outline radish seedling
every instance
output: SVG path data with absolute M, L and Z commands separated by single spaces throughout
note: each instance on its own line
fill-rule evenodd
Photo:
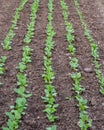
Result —
M 44 80 L 45 84 L 45 88 L 44 93 L 45 91 L 45 96 L 41 98 L 44 100 L 44 101 L 46 105 L 45 106 L 44 112 L 45 112 L 47 117 L 50 122 L 53 122 L 59 117 L 55 116 L 55 112 L 57 111 L 58 104 L 54 103 L 57 101 L 55 101 L 55 97 L 57 94 L 55 89 L 53 85 L 52 85 L 54 77 L 55 79 L 54 73 L 52 67 L 52 51 L 54 48 L 54 44 L 53 37 L 55 34 L 52 24 L 53 16 L 52 17 L 53 11 L 53 0 L 49 0 L 48 5 L 49 12 L 47 18 L 48 19 L 48 23 L 46 29 L 47 38 L 46 39 L 46 46 L 44 52 L 45 50 L 44 61 L 44 74 L 42 76 Z
M 91 128 L 92 123 L 91 119 L 88 118 L 88 114 L 86 110 L 88 108 L 87 104 L 87 100 L 82 97 L 81 94 L 81 93 L 85 91 L 85 90 L 81 85 L 80 83 L 82 79 L 82 75 L 81 74 L 78 70 L 78 65 L 79 67 L 78 60 L 75 56 L 75 50 L 76 50 L 73 44 L 74 40 L 74 30 L 72 25 L 69 21 L 68 23 L 68 8 L 64 0 L 60 0 L 61 6 L 63 11 L 63 15 L 65 23 L 66 31 L 66 37 L 69 44 L 67 49 L 71 55 L 73 57 L 69 59 L 71 60 L 70 61 L 69 63 L 73 72 L 74 69 L 74 72 L 70 74 L 70 75 L 74 82 L 73 85 L 73 89 L 76 93 L 76 96 L 75 96 L 78 103 L 77 105 L 79 109 L 79 113 L 80 111 L 79 116 L 80 120 L 79 121 L 79 126 L 81 130 L 87 130 L 90 126 Z M 85 118 L 86 116 L 86 120 Z M 82 124 L 83 122 L 83 126 Z
M 31 94 L 27 93 L 26 92 L 26 88 L 28 85 L 27 77 L 26 76 L 25 71 L 27 68 L 27 63 L 30 63 L 31 61 L 31 55 L 32 49 L 28 46 L 24 46 L 23 49 L 22 57 L 22 61 L 19 63 L 19 67 L 16 68 L 19 68 L 19 73 L 15 76 L 17 76 L 17 86 L 19 87 L 14 89 L 14 90 L 16 94 L 18 94 L 19 98 L 18 96 L 15 103 L 15 106 L 11 106 L 11 111 L 6 113 L 7 117 L 8 115 L 7 127 L 2 127 L 3 130 L 14 130 L 18 129 L 20 120 L 21 120 L 22 115 L 24 115 L 25 114 L 24 109 L 26 109 L 27 105 L 27 100 L 25 99 L 31 96 Z M 31 36 L 32 37 L 34 33 L 33 34 L 34 28 L 34 20 L 36 17 L 34 14 L 36 11 L 37 12 L 39 1 L 40 0 L 34 0 L 33 5 L 32 3 L 31 11 L 32 11 L 30 15 L 32 20 L 30 23 L 30 25 L 28 29 L 29 29 L 27 33 L 27 39 L 29 39 L 29 44 L 31 40 Z M 17 13 L 15 18 L 19 18 L 18 13 Z M 19 8 L 18 12 L 20 10 Z M 15 21 L 14 23 L 16 24 Z M 35 12 L 33 12 L 34 10 Z
M 7 50 L 13 49 L 12 48 L 11 46 L 12 40 L 13 39 L 15 35 L 14 31 L 17 25 L 17 22 L 20 17 L 20 13 L 24 8 L 24 7 L 28 0 L 21 0 L 21 2 L 19 6 L 16 10 L 14 15 L 13 18 L 12 24 L 4 40 L 2 44 L 4 49 Z
M 57 126 L 55 125 L 54 125 L 51 127 L 46 128 L 46 130 L 57 130 Z
M 102 73 L 100 69 L 101 65 L 98 61 L 99 61 L 99 55 L 98 46 L 95 42 L 92 36 L 91 35 L 86 23 L 83 15 L 79 8 L 80 8 L 80 6 L 78 2 L 78 0 L 74 0 L 75 5 L 76 9 L 77 12 L 79 16 L 84 29 L 84 34 L 87 40 L 89 41 L 91 49 L 91 54 L 93 58 L 93 62 L 95 66 L 95 70 L 96 76 L 98 79 L 100 86 L 100 91 L 102 94 L 103 96 L 104 94 L 104 83 L 102 82 L 104 77 L 103 78 Z
M 25 36 L 24 41 L 26 44 L 30 44 L 31 40 L 31 39 L 34 35 L 35 25 L 36 14 L 38 10 L 39 4 L 39 0 L 34 0 L 34 2 L 31 7 L 30 21 L 29 25 L 28 26 L 28 30 Z

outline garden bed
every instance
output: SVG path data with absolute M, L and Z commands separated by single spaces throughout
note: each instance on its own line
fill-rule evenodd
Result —
M 70 22 L 72 26 L 74 31 L 70 35 L 74 36 L 72 42 L 75 49 L 76 50 L 74 54 L 70 53 L 67 48 L 70 43 L 66 37 L 67 35 L 67 29 L 65 25 L 65 20 L 63 16 L 63 10 L 61 6 L 60 1 L 54 0 L 50 0 L 53 4 L 53 8 L 52 13 L 50 9 L 50 11 L 52 18 L 48 17 L 49 11 L 48 5 L 49 1 L 45 0 L 39 1 L 38 7 L 34 6 L 37 10 L 36 15 L 34 12 L 35 19 L 33 19 L 34 23 L 34 29 L 27 28 L 32 17 L 30 17 L 31 9 L 34 0 L 30 0 L 26 2 L 22 10 L 19 10 L 19 18 L 14 29 L 15 36 L 13 36 L 10 43 L 11 49 L 7 50 L 3 46 L 4 40 L 7 35 L 10 28 L 13 23 L 13 17 L 15 13 L 16 8 L 18 8 L 20 4 L 20 0 L 7 0 L 9 1 L 1 0 L 0 17 L 0 56 L 6 56 L 6 61 L 3 67 L 4 69 L 3 74 L 0 75 L 0 83 L 4 83 L 0 87 L 0 130 L 2 130 L 2 127 L 7 127 L 8 117 L 5 113 L 11 111 L 10 107 L 11 105 L 13 110 L 18 111 L 16 107 L 16 101 L 19 96 L 22 100 L 25 96 L 20 94 L 13 89 L 21 87 L 20 81 L 18 78 L 18 74 L 26 75 L 27 85 L 21 85 L 26 88 L 25 93 L 28 94 L 33 94 L 29 97 L 26 97 L 27 108 L 23 107 L 23 111 L 26 114 L 21 113 L 21 117 L 19 121 L 16 120 L 18 126 L 17 130 L 46 130 L 46 128 L 56 125 L 58 130 L 87 130 L 83 128 L 79 127 L 81 118 L 79 113 L 83 112 L 78 103 L 80 103 L 75 96 L 78 94 L 75 90 L 73 83 L 75 84 L 70 74 L 76 73 L 80 71 L 81 77 L 78 82 L 83 88 L 85 88 L 84 92 L 79 92 L 82 97 L 88 101 L 84 104 L 89 108 L 84 109 L 88 115 L 88 122 L 91 118 L 92 122 L 91 126 L 88 130 L 104 130 L 104 94 L 100 93 L 103 85 L 100 88 L 100 79 L 97 74 L 95 70 L 96 66 L 94 61 L 94 57 L 91 52 L 91 47 L 89 41 L 84 34 L 85 29 L 82 24 L 75 6 L 74 0 L 65 0 L 66 4 L 68 8 L 68 22 Z M 94 0 L 90 1 L 81 0 L 79 3 L 80 10 L 83 14 L 84 18 L 89 30 L 89 33 L 98 47 L 98 53 L 99 55 L 97 60 L 101 67 L 97 67 L 98 71 L 100 69 L 102 76 L 104 76 L 104 47 L 103 43 L 104 39 L 104 18 L 103 1 Z M 51 95 L 51 99 L 54 98 L 53 104 L 58 104 L 58 106 L 53 114 L 54 115 L 59 117 L 53 121 L 50 121 L 47 117 L 47 113 L 43 112 L 47 104 L 50 105 L 50 102 L 42 99 L 42 98 L 48 95 L 44 92 L 45 88 Z M 23 60 L 24 56 L 23 51 L 23 47 L 27 46 L 31 49 L 31 55 L 26 55 L 32 60 L 28 61 Z M 47 26 L 49 22 L 52 23 L 53 31 L 56 33 L 53 35 L 48 33 L 49 31 L 46 32 Z M 51 54 L 46 51 L 47 44 L 46 43 L 47 36 L 51 37 L 48 42 L 53 44 L 50 49 Z M 70 62 L 73 57 L 77 59 L 78 63 L 73 70 Z M 27 35 L 27 39 L 30 38 L 29 44 L 25 42 L 26 34 L 29 29 L 33 32 L 32 37 Z M 22 70 L 17 67 L 21 61 L 27 67 Z M 50 90 L 48 91 L 46 85 L 52 85 L 52 91 Z M 51 76 L 47 78 L 48 72 L 50 71 Z M 47 68 L 52 68 L 48 71 L 47 72 Z M 45 63 L 50 60 L 51 63 Z M 16 128 L 12 129 L 15 130 Z

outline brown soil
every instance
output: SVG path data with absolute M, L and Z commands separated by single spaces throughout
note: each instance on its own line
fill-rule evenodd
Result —
M 69 58 L 70 56 L 66 50 L 68 43 L 66 42 L 65 35 L 66 31 L 65 30 L 64 21 L 62 15 L 62 11 L 60 5 L 60 1 L 54 0 L 53 25 L 56 34 L 54 38 L 55 44 L 55 48 L 53 51 L 52 59 L 53 57 L 52 63 L 53 69 L 55 73 L 55 79 L 53 84 L 57 91 L 58 95 L 56 100 L 59 105 L 56 115 L 60 118 L 53 124 L 57 124 L 57 130 L 79 130 L 78 125 L 77 127 L 79 113 L 76 100 L 74 98 L 75 93 L 72 91 L 72 87 L 73 82 L 70 77 L 69 74 L 71 71 L 69 64 Z M 45 113 L 43 113 L 44 105 L 43 100 L 42 102 L 41 96 L 44 96 L 44 82 L 41 75 L 42 75 L 44 70 L 43 67 L 43 59 L 45 44 L 46 35 L 45 31 L 47 23 L 47 18 L 48 10 L 47 6 L 48 0 L 41 0 L 39 8 L 37 15 L 35 31 L 35 35 L 30 46 L 33 50 L 32 57 L 32 63 L 30 63 L 26 72 L 28 76 L 29 85 L 26 90 L 32 93 L 32 97 L 28 98 L 28 106 L 26 110 L 26 115 L 23 117 L 19 126 L 19 130 L 45 130 L 47 127 L 53 125 L 47 119 Z M 81 24 L 80 20 L 76 12 L 73 0 L 66 0 L 69 7 L 69 21 L 71 21 L 75 30 L 75 46 L 77 49 L 76 56 L 79 60 L 79 69 L 83 75 L 84 79 L 81 83 L 86 89 L 85 93 L 83 95 L 88 101 L 88 107 L 89 117 L 92 118 L 93 122 L 92 126 L 89 130 L 104 130 L 104 98 L 99 92 L 99 86 L 98 81 L 95 75 L 94 68 L 92 61 L 90 46 L 84 35 L 84 31 Z M 4 83 L 2 87 L 0 87 L 0 130 L 2 126 L 6 125 L 7 117 L 5 116 L 5 112 L 10 110 L 9 106 L 14 104 L 15 100 L 17 96 L 13 90 L 16 86 L 16 73 L 19 71 L 15 68 L 21 60 L 22 48 L 24 46 L 23 39 L 27 29 L 27 25 L 29 22 L 30 7 L 33 0 L 29 0 L 24 9 L 21 13 L 21 17 L 18 23 L 18 27 L 15 31 L 16 35 L 13 40 L 12 45 L 13 49 L 11 51 L 7 52 L 3 50 L 0 44 L 0 56 L 7 55 L 8 57 L 6 64 L 6 70 L 4 75 L 0 77 L 0 81 Z M 102 73 L 104 73 L 104 43 L 103 45 L 104 37 L 104 4 L 103 0 L 94 0 L 88 1 L 84 0 L 80 0 L 80 6 L 92 35 L 95 41 L 99 45 L 100 62 L 102 65 Z M 1 6 L 0 11 L 0 42 L 2 42 L 6 35 L 11 24 L 12 18 L 16 7 L 18 7 L 20 0 L 1 0 L 0 3 Z M 66 100 L 67 96 L 71 96 L 71 100 Z M 88 70 L 90 71 L 86 71 L 86 67 Z

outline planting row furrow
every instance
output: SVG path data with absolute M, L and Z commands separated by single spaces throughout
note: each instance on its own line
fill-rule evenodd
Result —
M 18 8 L 16 8 L 15 14 L 14 14 L 11 27 L 10 27 L 8 32 L 2 44 L 2 45 L 5 50 L 9 50 L 12 49 L 11 44 L 13 39 L 15 35 L 14 31 L 17 27 L 17 23 L 20 18 L 20 13 L 24 8 L 25 4 L 29 1 L 27 0 L 21 0 L 20 4 Z
M 91 55 L 93 58 L 93 62 L 95 66 L 95 70 L 94 68 L 96 75 L 97 79 L 98 77 L 100 87 L 100 91 L 103 96 L 104 94 L 104 76 L 102 75 L 101 68 L 100 70 L 101 64 L 99 62 L 99 50 L 98 46 L 95 42 L 92 36 L 91 35 L 86 23 L 84 19 L 84 17 L 82 13 L 79 8 L 80 8 L 78 1 L 79 0 L 74 0 L 75 5 L 76 9 L 77 12 L 79 16 L 84 29 L 84 34 L 86 38 L 90 44 L 91 50 Z
M 31 59 L 31 55 L 32 49 L 28 46 L 24 46 L 23 49 L 22 57 L 22 61 L 19 63 L 18 67 L 17 67 L 19 71 L 17 75 L 16 74 L 17 80 L 17 86 L 19 87 L 14 89 L 14 91 L 18 94 L 18 98 L 17 96 L 15 103 L 15 106 L 10 106 L 11 110 L 10 112 L 6 112 L 6 114 L 8 117 L 9 118 L 7 123 L 7 127 L 3 127 L 2 126 L 3 130 L 14 130 L 18 129 L 20 120 L 21 120 L 22 115 L 24 115 L 25 114 L 24 109 L 26 109 L 27 105 L 27 98 L 31 96 L 32 95 L 27 92 L 26 93 L 26 88 L 28 85 L 27 76 L 25 71 L 26 71 L 28 63 L 32 62 Z M 36 14 L 38 10 L 39 0 L 34 0 L 34 1 L 31 7 L 30 22 L 30 23 L 33 22 L 34 24 L 30 29 L 29 27 L 27 32 L 28 33 L 29 29 L 30 31 L 34 36 L 34 31 L 35 23 Z M 30 44 L 31 40 L 31 38 L 27 35 L 27 39 L 30 39 L 30 42 L 27 43 Z M 34 16 L 35 18 L 33 18 Z M 32 20 L 34 19 L 34 21 Z
M 91 128 L 92 122 L 90 118 L 89 120 L 87 109 L 88 108 L 87 103 L 88 102 L 87 99 L 83 98 L 81 94 L 85 91 L 85 87 L 84 89 L 81 85 L 82 76 L 81 73 L 78 69 L 79 64 L 77 63 L 79 62 L 75 55 L 76 53 L 76 48 L 75 48 L 73 43 L 74 43 L 75 38 L 73 32 L 74 34 L 74 30 L 72 25 L 69 21 L 68 23 L 68 7 L 64 0 L 60 0 L 61 6 L 63 11 L 63 15 L 65 23 L 66 31 L 66 37 L 67 41 L 69 44 L 67 49 L 68 51 L 71 55 L 70 61 L 69 63 L 72 70 L 72 73 L 70 75 L 74 83 L 73 84 L 73 90 L 74 90 L 76 94 L 75 97 L 78 103 L 78 105 L 77 105 L 79 109 L 79 119 L 80 117 L 78 124 L 81 130 L 87 130 L 90 126 Z
M 48 23 L 46 29 L 47 38 L 46 39 L 46 46 L 44 52 L 45 50 L 44 59 L 44 74 L 42 76 L 44 80 L 45 84 L 45 88 L 44 93 L 45 91 L 45 96 L 43 97 L 42 98 L 46 105 L 45 106 L 44 112 L 45 112 L 47 117 L 50 122 L 54 122 L 58 117 L 55 114 L 55 113 L 57 110 L 58 105 L 55 100 L 55 98 L 57 95 L 57 93 L 54 86 L 52 85 L 53 81 L 54 77 L 55 78 L 53 69 L 52 68 L 52 51 L 54 48 L 54 44 L 53 37 L 55 34 L 55 32 L 54 32 L 52 24 L 53 18 L 52 13 L 53 15 L 53 0 L 49 0 L 48 5 L 49 12 L 47 18 L 48 19 Z

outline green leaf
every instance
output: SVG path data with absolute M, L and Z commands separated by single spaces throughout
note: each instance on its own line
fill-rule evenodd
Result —
M 5 62 L 7 58 L 6 56 L 1 56 L 0 61 L 1 63 L 5 63 Z
M 46 130 L 56 130 L 58 128 L 56 127 L 58 126 L 54 125 L 51 127 L 46 128 Z
M 22 62 L 20 63 L 19 64 L 19 68 L 20 72 L 24 72 L 26 70 L 27 66 Z
M 6 112 L 6 114 L 9 118 L 9 119 L 13 121 L 14 120 L 15 120 L 14 114 L 13 114 L 10 112 Z
M 15 87 L 14 91 L 19 95 L 22 97 L 25 97 L 25 89 L 26 91 L 25 87 L 19 87 L 17 90 Z
M 78 59 L 76 58 L 72 58 L 70 62 L 70 65 L 73 70 L 76 70 L 78 68 L 79 64 L 78 63 Z
M 10 129 L 6 127 L 2 127 L 3 130 L 10 130 Z
M 17 78 L 18 80 L 17 85 L 21 86 L 25 86 L 25 88 L 28 84 L 27 83 L 27 79 L 25 74 L 19 73 L 18 75 L 17 73 Z

